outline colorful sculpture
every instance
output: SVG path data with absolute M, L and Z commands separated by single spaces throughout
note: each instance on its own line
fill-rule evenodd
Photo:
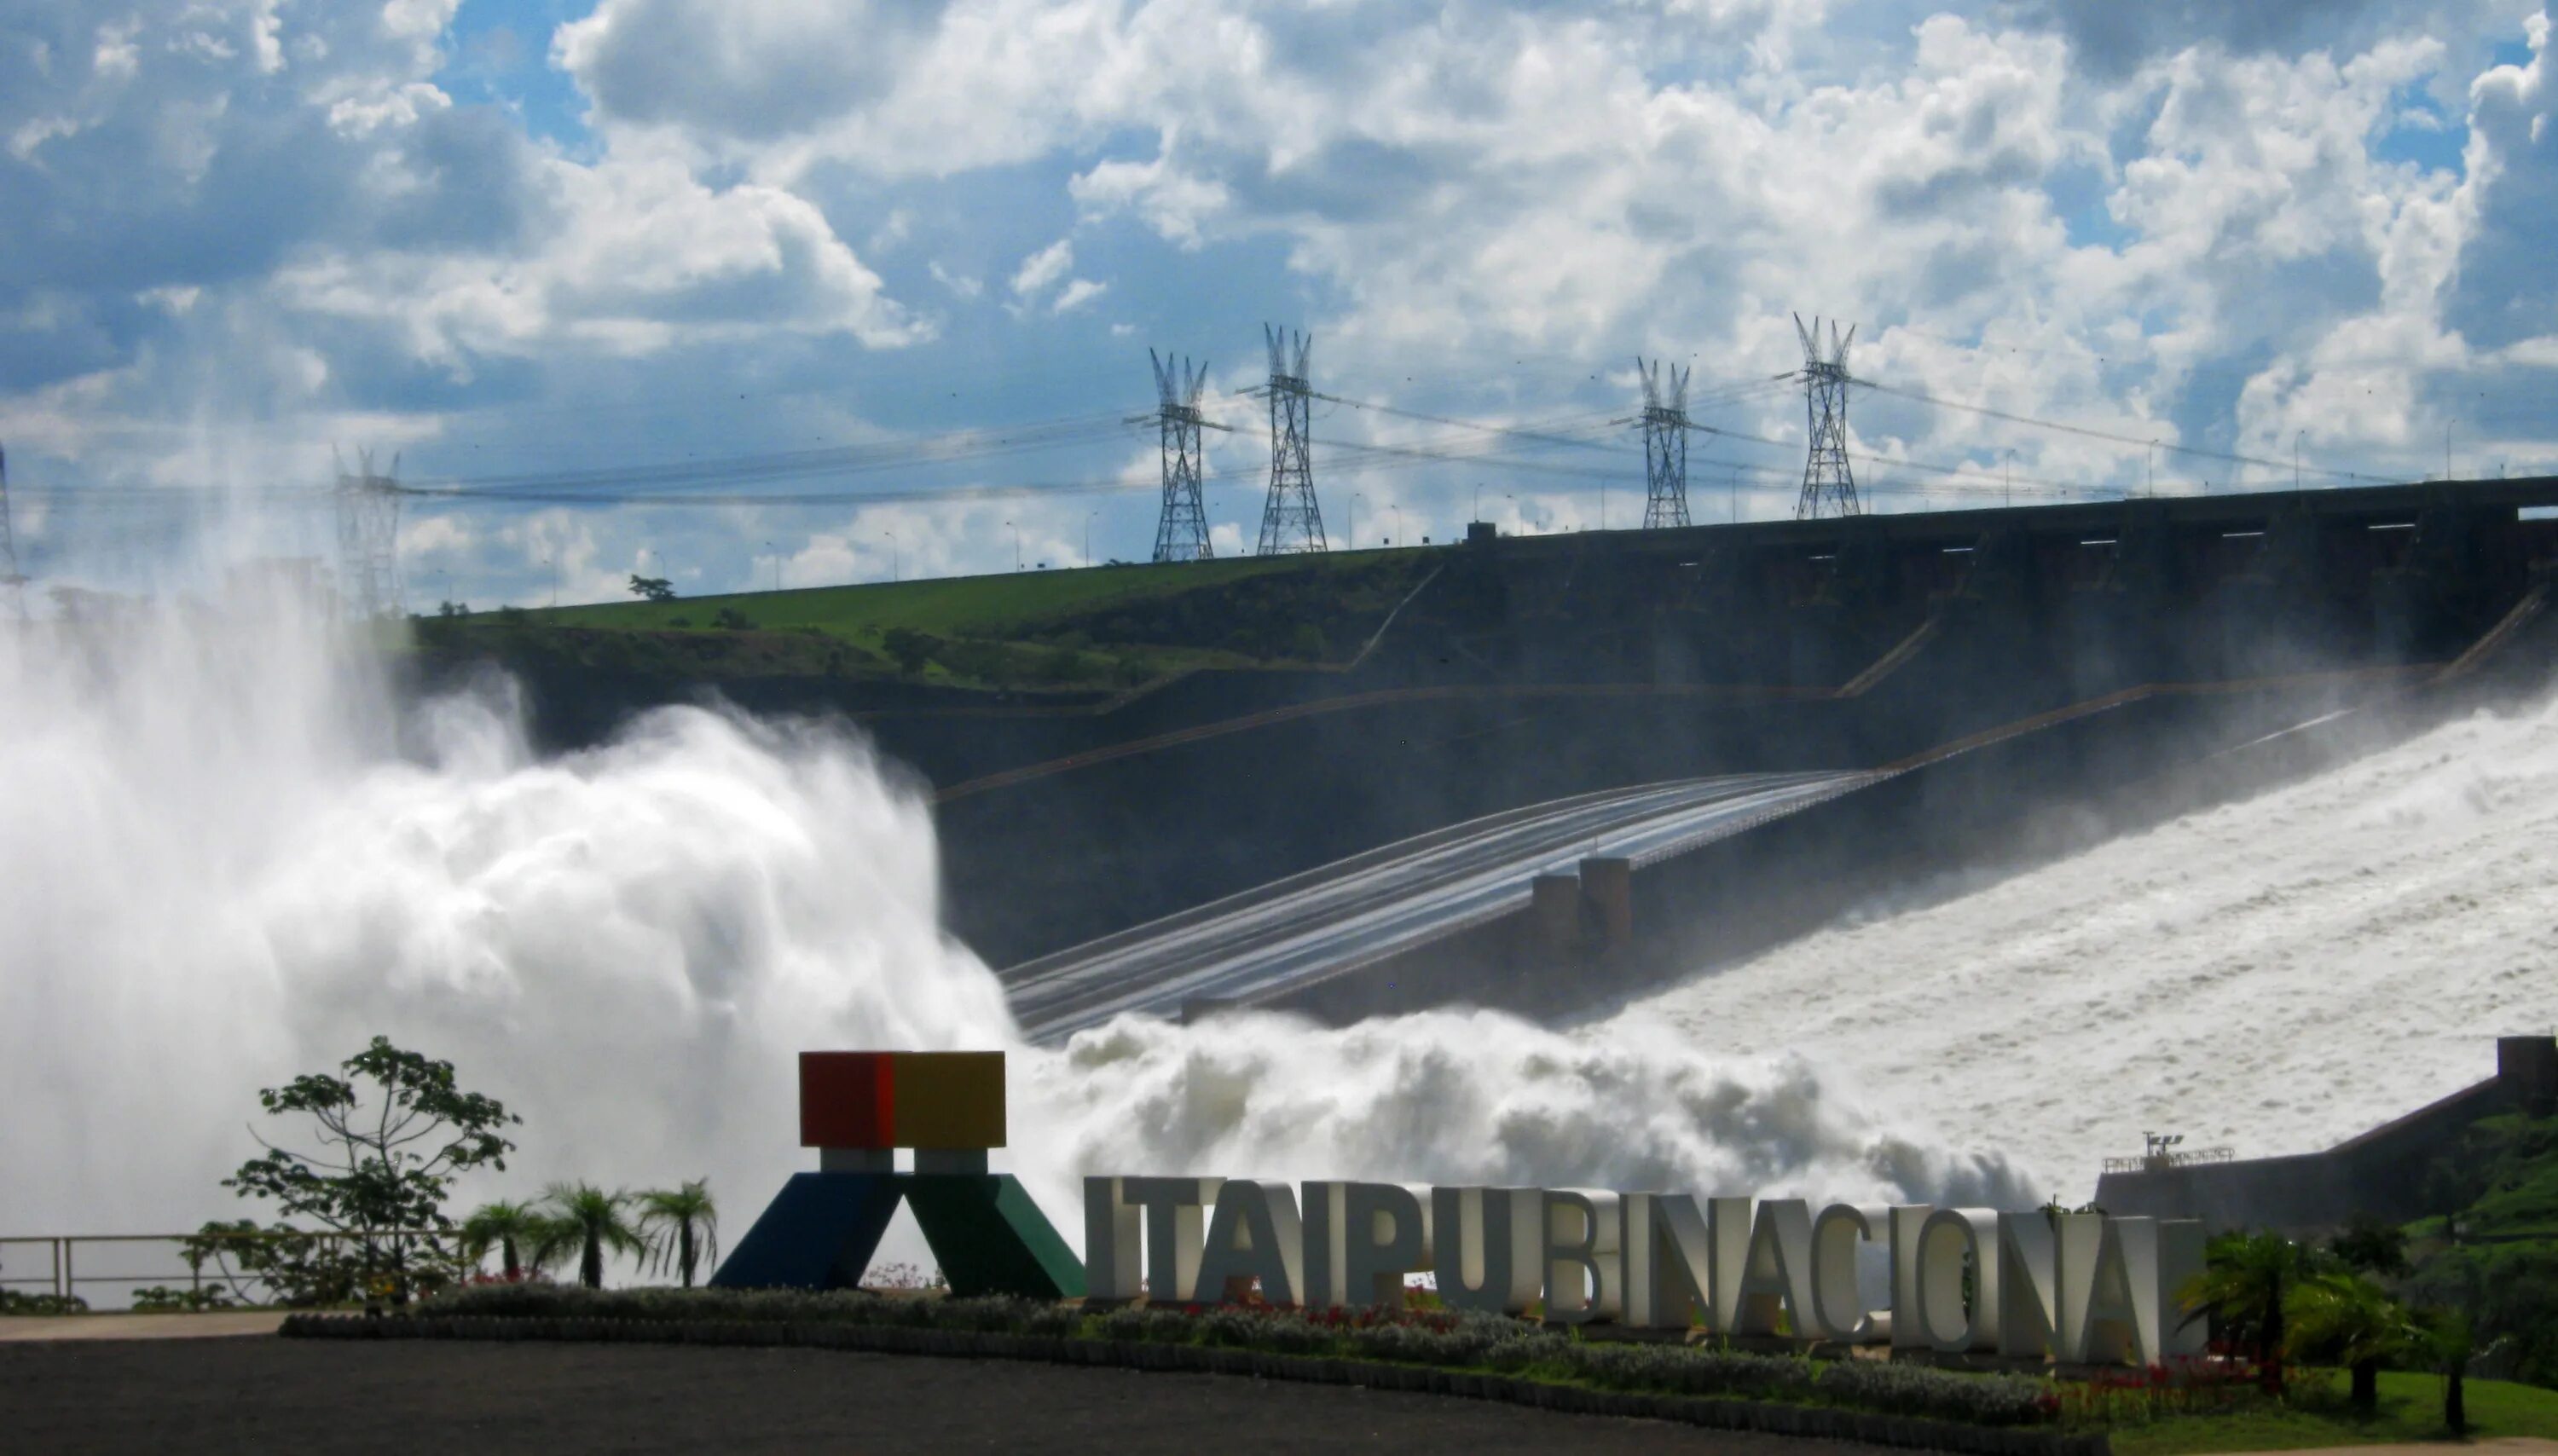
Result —
M 988 1171 L 987 1150 L 1006 1144 L 1004 1054 L 999 1052 L 806 1052 L 799 1059 L 801 1145 L 818 1149 L 819 1169 L 793 1174 L 712 1277 L 714 1286 L 839 1288 L 857 1286 L 901 1201 L 909 1202 L 954 1295 L 1006 1294 L 1047 1300 L 1084 1293 L 1083 1266 L 1013 1175 Z M 913 1150 L 913 1171 L 898 1172 L 895 1159 L 900 1148 Z

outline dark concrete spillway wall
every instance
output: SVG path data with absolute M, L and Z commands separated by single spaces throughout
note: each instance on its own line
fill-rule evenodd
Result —
M 1723 771 L 1884 767 L 1992 728 L 2150 686 L 2171 689 L 2090 714 L 2028 744 L 1984 745 L 1634 880 L 1637 901 L 1708 900 L 1750 885 L 1771 929 L 1817 916 L 1829 899 L 1786 890 L 1888 823 L 1890 854 L 1833 878 L 1900 874 L 2104 782 L 2155 774 L 2319 701 L 2366 702 L 2394 665 L 2452 662 L 2530 597 L 2558 529 L 2521 511 L 2558 502 L 2558 478 L 2111 503 L 1516 539 L 1482 536 L 1456 547 L 1364 657 L 1318 671 L 1208 671 L 1127 698 L 992 696 L 818 678 L 725 682 L 721 693 L 751 711 L 849 716 L 936 794 L 950 925 L 993 964 L 1007 965 L 1456 821 L 1588 790 Z M 556 745 L 592 741 L 633 710 L 699 694 L 697 686 L 536 664 L 528 675 L 538 730 Z

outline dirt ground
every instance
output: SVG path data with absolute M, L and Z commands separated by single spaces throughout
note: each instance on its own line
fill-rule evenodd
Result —
M 199 1453 L 510 1453 L 1040 1451 L 1233 1455 L 1289 1451 L 1464 1452 L 1468 1456 L 1711 1452 L 1724 1456 L 1881 1456 L 1876 1447 L 1709 1431 L 1660 1423 L 1568 1416 L 1488 1402 L 1231 1378 L 802 1350 L 610 1346 L 322 1342 L 248 1337 L 193 1340 L 18 1342 L 0 1345 L 0 1444 L 15 1454 L 177 1450 Z

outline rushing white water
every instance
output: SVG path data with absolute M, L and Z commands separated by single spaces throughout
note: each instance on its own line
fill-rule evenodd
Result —
M 2296 784 L 2115 840 L 1952 900 L 1830 929 L 1626 1009 L 1602 1030 L 1673 1035 L 1708 1055 L 1786 1046 L 1961 1147 L 1999 1147 L 2041 1185 L 2072 1199 L 2091 1191 L 2103 1155 L 2140 1152 L 2143 1130 L 2183 1132 L 2191 1148 L 2222 1143 L 2250 1156 L 2319 1149 L 2493 1073 L 2492 1037 L 2558 1029 L 2558 702 L 2510 716 L 2476 716 Z
M 1050 1054 L 1020 1048 L 991 974 L 938 931 L 933 835 L 924 802 L 847 730 L 677 707 L 646 715 L 605 746 L 545 761 L 529 751 L 504 680 L 402 710 L 372 661 L 282 599 L 163 614 L 87 634 L 0 634 L 0 1234 L 171 1230 L 247 1211 L 216 1184 L 254 1148 L 255 1089 L 329 1067 L 377 1033 L 456 1063 L 464 1085 L 498 1096 L 526 1120 L 508 1172 L 473 1178 L 465 1196 L 529 1195 L 560 1177 L 644 1187 L 707 1174 L 731 1211 L 732 1236 L 803 1154 L 795 1145 L 792 1053 L 811 1046 L 1009 1047 L 1015 1052 L 1012 1164 L 1075 1236 L 1070 1178 L 1088 1169 L 1785 1188 L 1850 1195 L 2027 1197 L 1997 1157 L 1950 1157 L 1836 1094 L 1809 1063 L 1764 1050 L 1713 1058 L 1662 1034 L 1561 1035 L 1490 1015 L 1427 1015 L 1332 1033 L 1264 1017 L 1188 1030 L 1129 1021 Z
M 166 1229 L 236 1209 L 216 1181 L 249 1153 L 255 1089 L 334 1064 L 376 1032 L 459 1063 L 465 1081 L 524 1114 L 516 1193 L 558 1176 L 655 1184 L 708 1173 L 730 1190 L 769 1180 L 793 1131 L 790 1047 L 815 1041 L 932 1047 L 999 1041 L 1010 1026 L 990 977 L 938 933 L 928 817 L 849 736 L 675 708 L 647 716 L 607 748 L 534 763 L 500 685 L 396 716 L 365 658 L 289 610 L 171 618 L 81 643 L 36 637 L 0 650 L 0 921 L 10 936 L 0 981 L 0 1231 Z

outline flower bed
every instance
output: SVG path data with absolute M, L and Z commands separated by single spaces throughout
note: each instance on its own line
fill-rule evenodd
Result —
M 1083 1307 L 1004 1298 L 920 1298 L 849 1291 L 608 1289 L 492 1284 L 452 1291 L 422 1304 L 413 1320 L 295 1320 L 286 1334 L 439 1338 L 583 1339 L 818 1345 L 1334 1380 L 1547 1404 L 1556 1389 L 1631 1398 L 1591 1408 L 1727 1426 L 1990 1452 L 2102 1452 L 2103 1436 L 2061 1434 L 2061 1401 L 2051 1382 L 2015 1375 L 1979 1376 L 1869 1361 L 1828 1362 L 1701 1347 L 1590 1341 L 1513 1318 L 1431 1309 L 1303 1312 L 1263 1307 Z M 1375 1375 L 1396 1370 L 1423 1377 L 1418 1385 Z

